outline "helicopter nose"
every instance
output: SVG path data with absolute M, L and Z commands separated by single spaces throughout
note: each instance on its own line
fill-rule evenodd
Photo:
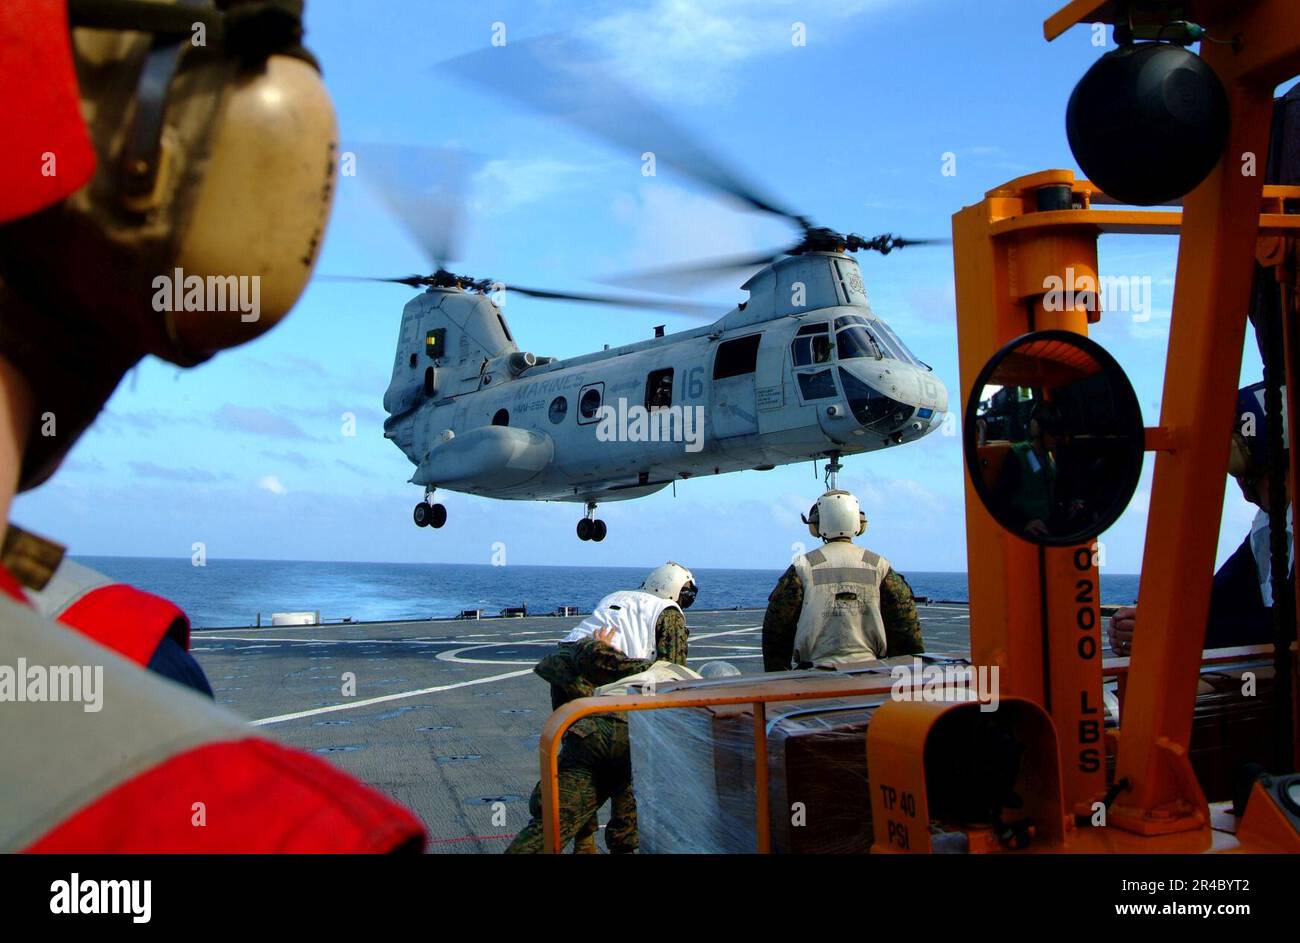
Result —
M 853 416 L 867 433 L 880 435 L 898 443 L 922 437 L 943 421 L 947 406 L 947 389 L 930 371 L 897 361 L 860 359 L 841 363 L 841 381 Z

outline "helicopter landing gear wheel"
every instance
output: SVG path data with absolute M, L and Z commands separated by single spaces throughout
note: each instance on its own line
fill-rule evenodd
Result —
M 413 519 L 415 524 L 419 527 L 429 526 L 432 521 L 432 506 L 422 501 L 415 506 L 413 512 Z
M 433 494 L 430 490 L 426 495 L 424 500 L 417 504 L 413 510 L 413 520 L 418 527 L 431 527 L 435 529 L 443 527 L 447 521 L 448 515 L 447 509 L 442 505 L 432 501 Z
M 598 542 L 603 541 L 607 533 L 607 527 L 603 521 L 595 519 L 596 503 L 588 502 L 586 512 L 586 516 L 577 523 L 577 534 L 580 540 Z

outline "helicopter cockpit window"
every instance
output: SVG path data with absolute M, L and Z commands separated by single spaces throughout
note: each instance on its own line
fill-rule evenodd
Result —
M 867 329 L 863 326 L 854 325 L 839 331 L 837 335 L 838 356 L 840 360 L 865 357 L 879 360 L 886 355 Z
M 831 369 L 807 372 L 797 374 L 801 393 L 804 400 L 813 400 L 834 397 L 837 393 Z
M 792 345 L 793 362 L 796 367 L 827 363 L 833 359 L 833 350 L 827 324 L 805 326 L 801 328 Z
M 868 319 L 860 315 L 849 315 L 836 318 L 834 325 L 836 330 L 853 325 L 865 325 L 869 323 Z
M 871 325 L 884 346 L 893 353 L 887 354 L 909 364 L 918 365 L 919 362 L 893 330 L 884 321 L 878 320 Z

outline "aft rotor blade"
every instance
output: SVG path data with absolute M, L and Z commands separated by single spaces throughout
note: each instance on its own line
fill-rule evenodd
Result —
M 802 218 L 774 202 L 698 143 L 693 137 L 619 82 L 585 45 L 565 35 L 551 35 L 476 51 L 441 63 L 440 68 L 526 105 L 547 116 L 566 120 L 594 135 L 638 155 L 652 153 L 656 162 L 666 164 L 710 187 L 741 200 L 753 208 L 785 217 L 803 226 Z
M 333 282 L 374 282 L 398 284 L 414 287 L 421 287 L 426 276 L 412 275 L 397 277 L 381 277 L 323 274 L 314 275 L 313 280 Z
M 441 269 L 458 258 L 465 226 L 465 206 L 472 176 L 482 162 L 480 158 L 456 149 L 387 144 L 361 143 L 350 148 L 355 155 L 356 173 L 372 190 L 420 249 L 433 269 Z

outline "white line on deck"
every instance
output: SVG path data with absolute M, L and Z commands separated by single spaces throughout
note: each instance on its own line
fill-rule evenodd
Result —
M 721 632 L 716 632 L 701 634 L 692 634 L 690 637 L 691 641 L 696 641 L 723 636 L 746 633 L 759 630 L 762 626 L 754 625 L 748 627 Z
M 238 641 L 258 641 L 288 643 L 315 644 L 388 644 L 419 645 L 432 645 L 451 644 L 451 641 L 424 641 L 413 639 L 323 639 L 301 638 L 275 638 L 204 635 L 203 638 L 210 639 Z M 247 650 L 246 647 L 239 650 Z
M 252 726 L 263 726 L 333 712 L 346 710 L 413 697 L 442 692 L 463 687 L 500 681 L 531 674 L 531 669 L 527 669 L 443 685 L 375 697 L 349 703 L 332 705 L 250 721 Z

